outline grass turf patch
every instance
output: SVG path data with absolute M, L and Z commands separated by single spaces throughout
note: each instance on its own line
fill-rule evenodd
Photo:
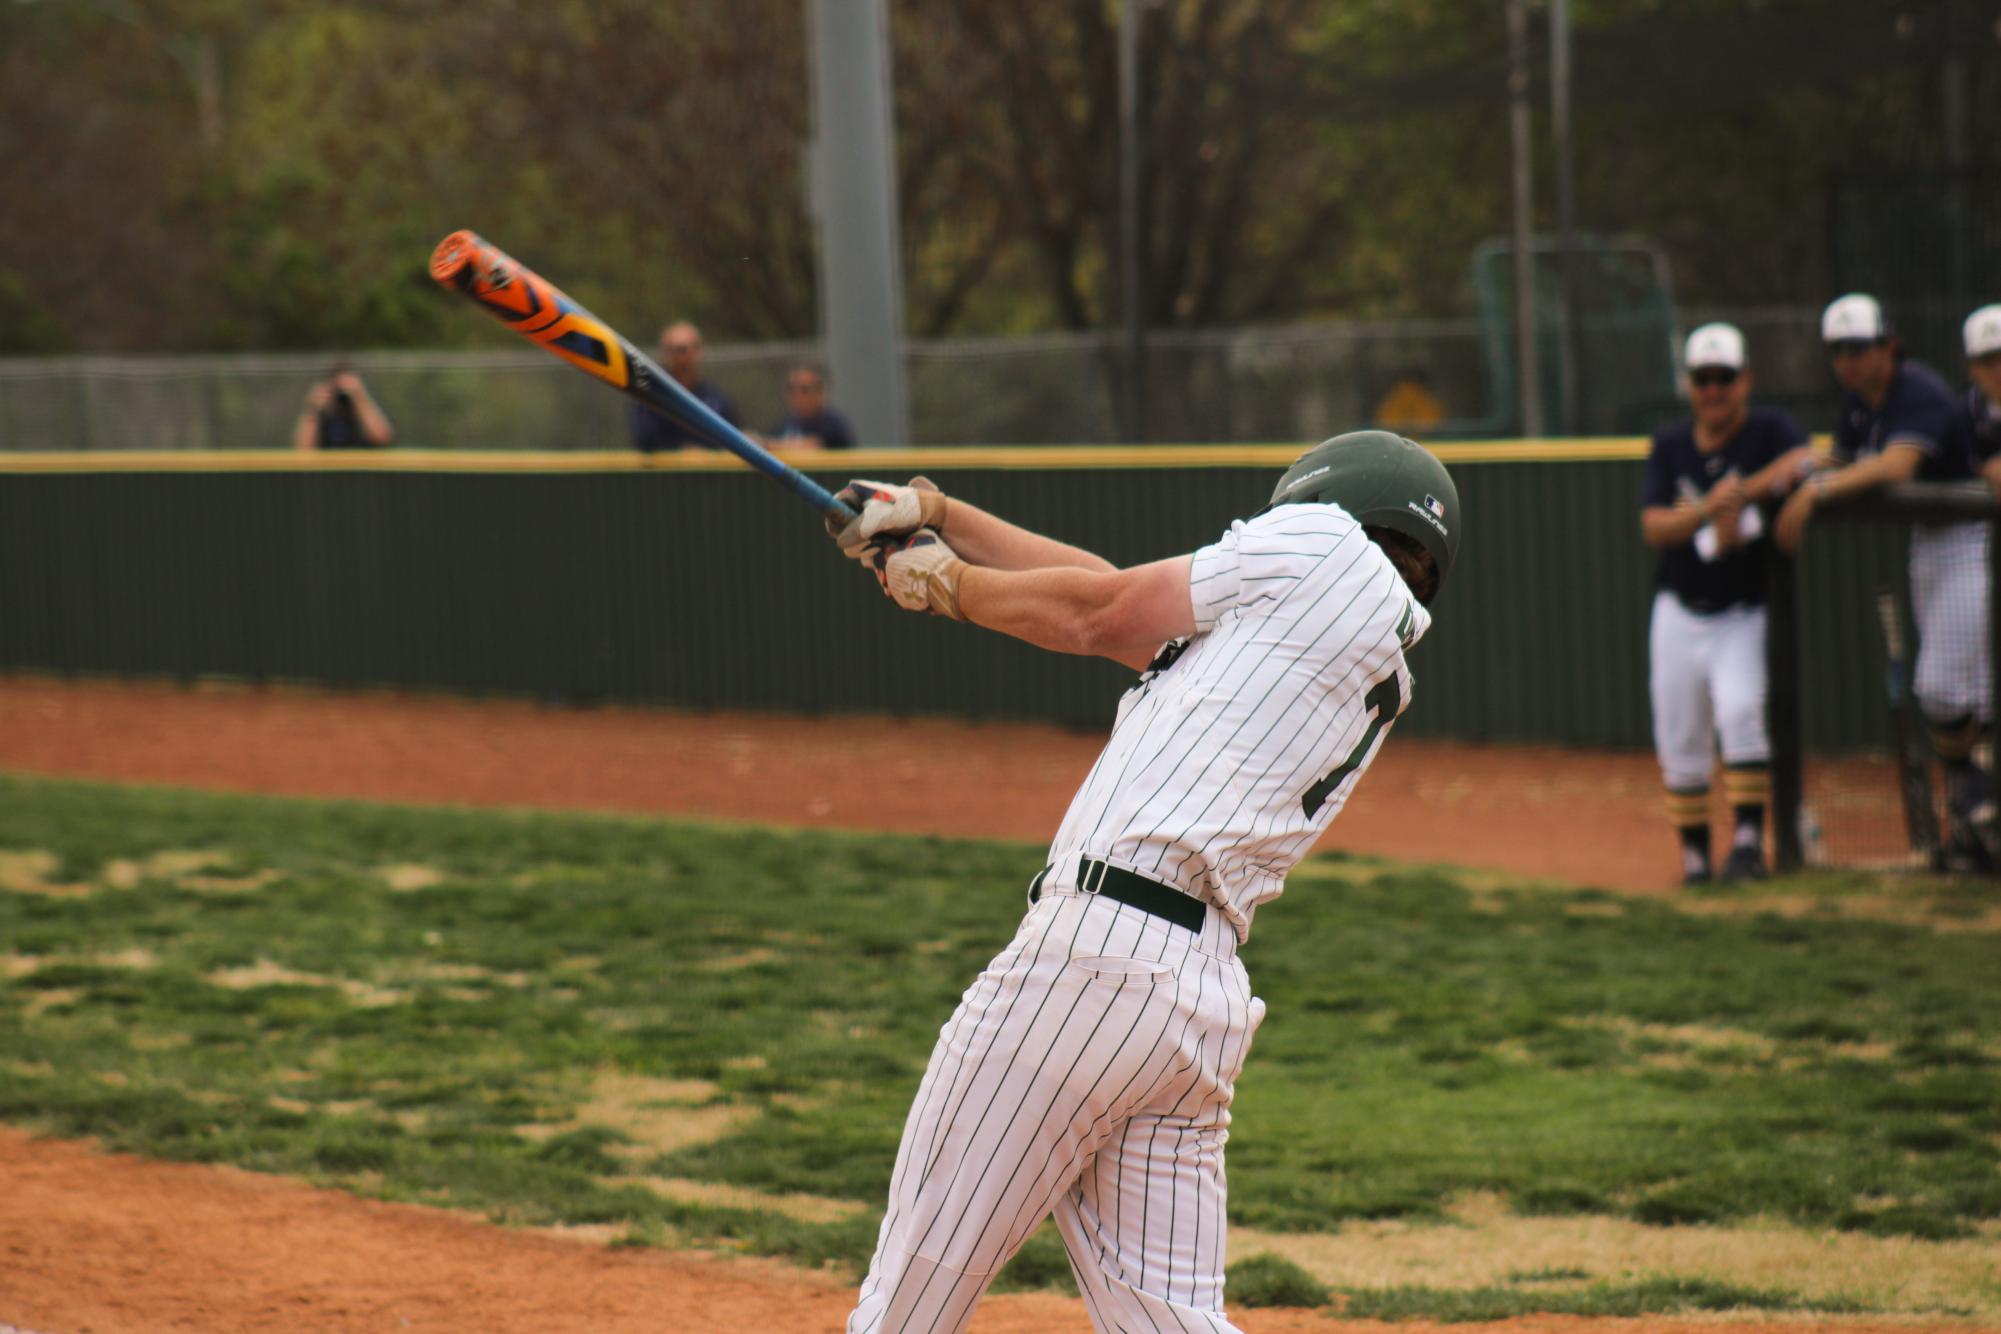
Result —
M 219 796 L 0 777 L 0 850 L 16 870 L 0 893 L 0 1116 L 150 1154 L 297 1174 L 381 1196 L 474 1208 L 508 1223 L 613 1225 L 629 1245 L 672 1237 L 858 1269 L 869 1253 L 902 1121 L 936 1031 L 969 981 L 1010 935 L 1040 849 L 988 842 L 717 827 L 605 817 L 435 810 Z M 1992 934 L 1905 921 L 1683 912 L 1673 903 L 1469 882 L 1430 870 L 1317 861 L 1301 867 L 1245 956 L 1270 1012 L 1240 1087 L 1230 1155 L 1232 1219 L 1283 1233 L 1332 1229 L 1349 1220 L 1438 1221 L 1467 1192 L 1494 1192 L 1523 1214 L 1608 1214 L 1674 1227 L 1772 1215 L 1809 1226 L 1928 1239 L 1962 1236 L 2001 1216 L 1996 1136 L 2001 1130 L 2001 993 Z M 684 1180 L 854 1204 L 861 1212 L 826 1222 L 647 1189 L 636 1180 Z M 1009 1270 L 1008 1285 L 1061 1282 L 1068 1265 L 1046 1234 Z M 1546 1311 L 1565 1291 L 1513 1284 L 1498 1295 Z

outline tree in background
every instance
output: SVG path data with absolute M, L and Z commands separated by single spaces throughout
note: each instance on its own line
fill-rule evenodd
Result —
M 661 4 L 651 0 L 496 0 L 444 8 L 417 0 L 45 0 L 0 6 L 0 158 L 19 187 L 0 214 L 0 350 L 365 347 L 475 343 L 487 332 L 448 311 L 423 270 L 436 238 L 467 225 L 517 253 L 641 341 L 667 317 L 695 318 L 717 343 L 814 335 L 816 251 L 803 156 L 810 125 L 804 0 Z M 1468 313 L 1471 248 L 1505 231 L 1508 179 L 1499 9 L 1488 0 L 1133 0 L 1140 4 L 1146 321 L 1165 328 Z M 1961 0 L 1577 0 L 1578 208 L 1585 230 L 1650 235 L 1670 251 L 1684 302 L 1819 302 L 1831 277 L 1824 216 L 1830 180 L 1854 170 L 1949 165 L 1941 71 L 1956 60 L 1966 123 L 2001 124 L 2001 56 L 1984 7 Z M 1104 328 L 1120 319 L 1116 0 L 929 0 L 891 5 L 909 329 L 919 336 Z M 2001 165 L 2001 140 L 1972 135 L 1970 165 Z

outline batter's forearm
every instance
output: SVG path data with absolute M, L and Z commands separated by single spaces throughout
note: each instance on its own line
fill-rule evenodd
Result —
M 964 572 L 959 585 L 959 607 L 969 621 L 1042 648 L 1067 654 L 1092 655 L 1100 651 L 1099 613 L 1111 599 L 1109 574 L 1073 567 L 1058 567 L 1018 570 L 973 565 Z
M 968 566 L 958 584 L 958 611 L 969 621 L 1051 651 L 1108 658 L 1140 671 L 1150 662 L 1163 642 L 1194 633 L 1195 625 L 1189 586 L 1189 558 L 1184 556 L 1129 569 L 1104 572 L 1068 567 L 1013 571 Z
M 957 554 L 973 565 L 1007 571 L 1026 571 L 1064 568 L 1106 573 L 1116 568 L 1108 561 L 1085 550 L 1033 532 L 1006 521 L 956 497 L 949 498 L 942 534 Z

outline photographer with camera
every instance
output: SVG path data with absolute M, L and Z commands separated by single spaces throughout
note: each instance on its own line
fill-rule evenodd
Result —
M 359 376 L 344 364 L 335 364 L 326 379 L 312 386 L 293 429 L 294 449 L 301 450 L 384 447 L 395 438 L 392 424 L 371 396 Z

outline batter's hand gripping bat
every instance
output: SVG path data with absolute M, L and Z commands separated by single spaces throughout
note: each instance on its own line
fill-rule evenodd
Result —
M 1943 851 L 1925 752 L 1910 714 L 1910 672 L 1898 600 L 1891 592 L 1877 597 L 1877 608 L 1885 642 L 1887 665 L 1886 680 L 1900 790 L 1911 848 L 1928 868 L 1943 869 Z
M 843 526 L 855 517 L 855 512 L 820 485 L 765 450 L 699 400 L 635 346 L 557 288 L 471 231 L 459 230 L 440 241 L 431 258 L 430 275 L 444 287 L 465 294 L 526 339 L 647 406 L 705 442 L 732 451 Z

